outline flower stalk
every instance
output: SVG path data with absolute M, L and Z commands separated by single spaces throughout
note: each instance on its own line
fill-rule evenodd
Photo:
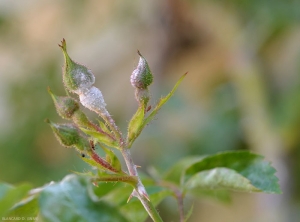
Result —
M 135 188 L 128 201 L 131 199 L 131 196 L 134 196 L 138 198 L 144 207 L 147 212 L 154 222 L 161 222 L 163 221 L 158 212 L 151 202 L 148 194 L 138 174 L 137 168 L 132 159 L 130 151 L 126 145 L 124 141 L 118 128 L 115 128 L 113 124 L 109 125 L 117 137 L 118 134 L 120 141 L 121 149 L 120 149 L 128 170 L 130 176 L 133 176 L 137 178 L 137 183 L 135 184 Z M 110 115 L 109 118 L 111 118 Z

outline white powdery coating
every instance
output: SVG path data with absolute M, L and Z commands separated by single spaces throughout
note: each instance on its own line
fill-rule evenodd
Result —
M 77 70 L 73 72 L 74 77 L 73 77 L 76 81 L 78 85 L 78 88 L 75 90 L 73 91 L 78 94 L 79 94 L 86 89 L 91 87 L 95 82 L 95 77 L 91 71 L 90 70 L 84 71 L 80 69 Z
M 144 58 L 140 57 L 139 62 L 137 68 L 133 71 L 131 76 L 130 81 L 133 87 L 136 87 L 140 88 L 142 84 L 140 82 L 141 76 L 140 76 L 143 72 L 146 67 L 146 62 Z
M 137 82 L 138 82 L 137 75 L 139 74 L 139 70 L 137 69 L 135 69 L 132 73 L 131 78 L 130 76 L 130 81 L 132 86 L 135 87 Z
M 109 113 L 108 112 L 105 107 L 106 105 L 102 94 L 100 90 L 97 88 L 93 86 L 91 88 L 87 88 L 83 90 L 79 96 L 81 104 L 87 108 L 99 114 L 105 115 Z

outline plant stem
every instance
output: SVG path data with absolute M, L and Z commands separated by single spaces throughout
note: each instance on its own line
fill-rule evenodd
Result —
M 137 178 L 133 176 L 123 175 L 104 175 L 100 177 L 98 177 L 93 179 L 94 182 L 104 181 L 105 182 L 123 182 L 133 185 L 134 187 L 137 182 Z
M 160 222 L 164 221 L 162 219 L 153 205 L 149 199 L 149 197 L 144 186 L 141 181 L 138 175 L 138 173 L 135 165 L 131 157 L 130 150 L 126 148 L 122 148 L 121 151 L 127 166 L 130 175 L 135 176 L 136 176 L 138 180 L 135 190 L 136 192 L 134 193 L 136 197 L 140 200 L 145 209 L 154 222 Z
M 121 170 L 119 170 L 115 169 L 112 165 L 102 158 L 95 152 L 94 153 L 93 149 L 90 149 L 89 151 L 88 149 L 88 153 L 93 160 L 106 169 L 112 172 L 117 173 L 123 173 L 119 171 Z
M 102 117 L 109 126 L 115 135 L 115 136 L 119 141 L 120 146 L 122 155 L 124 159 L 129 172 L 129 175 L 137 177 L 137 181 L 135 189 L 132 195 L 136 196 L 140 201 L 144 207 L 147 212 L 154 222 L 163 222 L 162 218 L 161 218 L 156 209 L 151 202 L 148 195 L 146 190 L 142 182 L 141 181 L 137 171 L 136 166 L 133 161 L 131 156 L 130 149 L 127 148 L 121 133 L 115 123 L 115 122 L 112 117 L 108 114 L 109 115 L 102 116 Z
M 124 145 L 124 141 L 122 137 L 122 135 L 120 131 L 115 123 L 114 119 L 113 119 L 109 113 L 105 114 L 107 115 L 101 115 L 101 116 L 108 125 L 110 129 L 111 130 L 112 130 L 116 138 L 119 143 L 120 146 L 123 146 Z
M 153 205 L 151 201 L 147 200 L 146 198 L 142 196 L 143 197 L 139 197 L 139 199 L 148 213 L 151 218 L 154 222 L 163 222 L 162 218 L 161 218 L 156 209 Z
M 183 198 L 183 194 L 179 188 L 175 185 L 171 183 L 165 181 L 161 181 L 159 184 L 162 186 L 166 187 L 172 190 L 174 194 L 176 199 L 177 199 L 178 209 L 179 210 L 180 222 L 184 222 L 184 211 Z
M 177 197 L 179 211 L 180 217 L 180 221 L 183 222 L 184 222 L 184 208 L 183 201 L 183 197 L 181 192 L 177 192 L 179 193 L 176 193 L 176 199 Z

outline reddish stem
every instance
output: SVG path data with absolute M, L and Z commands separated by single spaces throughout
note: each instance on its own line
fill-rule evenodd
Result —
M 89 152 L 90 155 L 93 160 L 95 160 L 95 161 L 106 169 L 112 172 L 119 173 L 120 173 L 119 171 L 112 166 L 107 161 L 102 158 L 92 149 L 90 149 Z

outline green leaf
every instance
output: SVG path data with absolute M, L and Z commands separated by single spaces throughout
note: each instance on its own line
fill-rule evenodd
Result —
M 233 170 L 245 178 L 256 188 L 260 191 L 267 193 L 281 193 L 281 191 L 278 182 L 278 178 L 274 175 L 276 171 L 268 162 L 264 161 L 262 156 L 245 151 L 231 151 L 229 152 L 224 152 L 214 155 L 208 156 L 197 162 L 191 165 L 186 169 L 185 174 L 185 182 L 200 172 L 203 171 L 211 170 L 215 168 L 225 168 Z M 230 170 L 230 175 L 237 179 L 237 176 Z M 206 174 L 198 176 L 201 177 L 206 176 L 204 175 Z M 241 178 L 238 179 L 241 180 Z
M 70 171 L 73 173 L 79 176 L 93 177 L 98 176 L 96 175 L 91 171 L 84 172 Z
M 93 186 L 94 193 L 97 197 L 113 206 L 118 206 L 121 204 L 125 204 L 133 189 L 132 186 L 129 186 L 123 183 L 115 183 L 115 184 L 103 182 L 99 182 L 97 186 Z
M 38 214 L 39 209 L 38 206 L 38 200 L 37 195 L 32 195 L 16 204 L 11 210 L 8 216 L 11 217 L 36 217 Z
M 8 215 L 7 214 L 10 208 L 27 195 L 28 191 L 31 189 L 31 185 L 27 184 L 22 184 L 16 187 L 10 185 L 5 183 L 1 183 L 0 186 L 0 216 Z
M 141 132 L 141 128 L 143 124 L 145 109 L 144 105 L 140 105 L 137 111 L 134 115 L 129 123 L 128 128 L 128 133 L 127 138 L 128 148 L 130 148 L 135 139 L 136 139 Z
M 103 131 L 109 135 L 112 135 L 111 132 L 107 127 L 105 123 L 98 119 L 97 120 L 98 122 L 100 127 Z
M 112 205 L 117 207 L 125 205 L 127 205 L 127 201 L 129 197 L 133 190 L 133 188 L 132 186 L 124 185 L 124 183 L 117 183 L 116 186 L 117 186 L 116 189 L 113 190 L 103 197 L 103 199 Z M 99 188 L 101 185 L 102 184 L 99 184 Z
M 119 172 L 123 171 L 122 170 L 122 168 L 121 163 L 118 158 L 113 151 L 108 148 L 107 148 L 102 145 L 101 148 L 105 151 L 106 155 L 106 161 Z
M 226 168 L 214 168 L 214 169 L 202 171 L 198 173 L 197 173 L 193 176 L 186 182 L 185 187 L 184 187 L 186 191 L 197 188 L 202 189 L 227 189 L 236 191 L 247 192 L 257 192 L 262 191 L 251 184 L 251 181 L 244 177 L 240 174 L 233 170 Z
M 163 98 L 161 98 L 156 106 L 153 110 L 145 120 L 143 124 L 143 128 L 144 127 L 154 118 L 158 111 L 171 97 L 175 92 L 178 87 L 183 80 L 184 78 L 187 74 L 186 72 L 177 82 L 169 94 Z
M 127 219 L 132 222 L 141 221 L 145 221 L 148 216 L 148 215 L 141 203 L 137 198 L 133 198 L 128 204 L 123 205 L 120 209 L 120 210 Z M 168 196 L 172 195 L 172 192 L 168 190 L 161 190 L 158 192 L 156 192 L 149 195 L 151 201 L 154 206 L 157 206 L 162 200 Z M 149 190 L 148 187 L 147 190 Z
M 50 185 L 44 188 L 39 197 L 40 213 L 39 215 L 43 221 L 48 222 L 60 221 L 69 222 L 78 221 L 101 222 L 122 221 L 126 222 L 127 220 L 120 213 L 117 209 L 112 207 L 103 201 L 97 201 L 92 199 L 88 192 L 88 186 L 92 185 L 84 178 L 74 175 L 67 175 L 61 182 Z
M 196 163 L 203 159 L 206 156 L 189 156 L 191 157 L 186 157 L 182 159 L 173 165 L 170 170 L 167 171 L 163 177 L 165 181 L 166 180 L 167 180 L 176 184 L 179 185 L 183 183 L 183 177 L 186 169 L 195 163 Z
M 113 147 L 119 149 L 118 143 L 112 138 L 108 135 L 103 133 L 101 133 L 97 131 L 87 129 L 83 128 L 80 128 L 84 133 L 96 139 L 98 143 L 99 142 L 102 143 L 110 147 Z
M 196 189 L 198 188 L 194 189 L 188 190 L 187 194 L 191 197 L 195 199 L 211 198 L 212 199 L 216 201 L 219 201 L 223 203 L 227 204 L 232 202 L 231 194 L 229 190 L 224 190 L 218 189 L 212 190 Z
M 133 190 L 133 187 L 131 186 L 124 186 L 124 184 L 122 183 L 117 183 L 117 184 L 113 186 L 118 188 L 116 189 L 115 189 L 110 192 L 105 196 L 104 195 L 103 199 L 108 202 L 114 206 L 119 206 L 126 205 L 129 197 Z M 141 172 L 140 175 L 142 182 L 147 188 L 147 190 L 149 194 L 161 191 L 161 189 L 159 190 L 153 188 L 155 183 L 151 178 Z M 103 186 L 103 183 L 100 183 L 98 187 Z M 133 198 L 129 203 L 133 200 L 135 199 Z M 96 191 L 97 193 L 100 191 Z
M 81 159 L 85 162 L 91 166 L 96 168 L 100 170 L 107 171 L 107 168 L 104 167 L 98 163 L 94 160 L 90 158 L 80 156 Z

